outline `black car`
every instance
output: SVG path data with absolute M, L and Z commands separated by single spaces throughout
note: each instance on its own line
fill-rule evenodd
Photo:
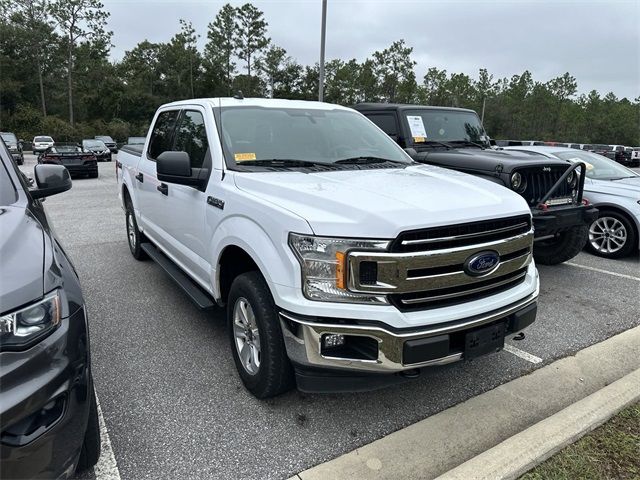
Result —
M 0 136 L 4 142 L 10 153 L 14 161 L 19 165 L 24 165 L 24 157 L 22 147 L 22 142 L 18 140 L 15 134 L 10 132 L 0 132 Z
M 89 152 L 94 154 L 98 161 L 111 161 L 111 151 L 102 140 L 90 139 L 83 139 L 82 142 L 82 147 L 85 152 Z
M 53 164 L 62 165 L 67 168 L 71 175 L 87 175 L 91 178 L 98 178 L 98 171 L 97 158 L 93 153 L 84 151 L 79 145 L 71 143 L 67 144 L 61 144 L 59 143 L 54 146 L 47 149 L 38 159 L 38 164 Z
M 582 196 L 585 176 L 575 170 L 587 170 L 583 162 L 569 165 L 565 162 L 552 160 L 542 162 L 522 153 L 491 148 L 489 139 L 475 111 L 457 108 L 394 104 L 359 104 L 354 107 L 394 139 L 416 161 L 452 169 L 471 174 L 502 185 L 515 191 L 526 200 L 532 212 L 535 229 L 534 257 L 540 264 L 557 264 L 575 257 L 587 243 L 588 227 L 597 217 L 597 209 L 584 204 Z
M 113 154 L 118 152 L 117 144 L 116 141 L 111 138 L 113 137 L 107 136 L 95 136 L 94 139 L 99 140 L 100 140 L 105 143 L 105 144 Z
M 60 165 L 36 165 L 34 170 L 35 186 L 30 189 L 25 177 L 10 159 L 8 150 L 0 144 L 0 292 L 0 471 L 2 478 L 60 478 L 91 467 L 98 461 L 100 450 L 100 435 L 96 400 L 92 381 L 86 308 L 78 277 L 73 265 L 51 229 L 41 201 L 45 197 L 68 190 L 72 184 L 68 171 Z

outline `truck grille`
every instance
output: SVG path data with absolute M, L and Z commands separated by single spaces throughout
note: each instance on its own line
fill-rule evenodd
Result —
M 351 252 L 348 257 L 349 267 L 349 290 L 360 293 L 387 295 L 391 303 L 401 310 L 421 310 L 446 306 L 486 297 L 516 286 L 524 280 L 531 257 L 533 238 L 530 215 L 419 230 L 401 233 L 392 244 L 389 252 Z M 499 257 L 499 262 L 484 274 L 470 271 L 468 264 L 471 258 L 489 252 Z
M 522 175 L 526 182 L 525 192 L 521 193 L 530 206 L 537 206 L 546 194 L 560 178 L 564 173 L 568 167 L 556 166 L 544 166 L 539 167 L 532 167 L 517 169 L 516 171 Z M 565 182 L 551 195 L 550 200 L 557 199 L 571 199 L 572 193 L 568 184 Z

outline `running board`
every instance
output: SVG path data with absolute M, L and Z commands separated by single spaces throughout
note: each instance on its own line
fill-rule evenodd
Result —
M 152 244 L 148 242 L 144 242 L 140 244 L 141 249 L 163 269 L 168 274 L 170 278 L 176 282 L 200 310 L 209 310 L 214 308 L 215 304 L 211 297 L 198 285 L 188 276 L 174 263 L 166 256 L 162 253 Z

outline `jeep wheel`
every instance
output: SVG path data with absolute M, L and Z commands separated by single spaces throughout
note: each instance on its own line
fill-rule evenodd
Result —
M 138 228 L 133 208 L 130 200 L 127 200 L 125 213 L 126 219 L 126 225 L 128 244 L 133 257 L 139 260 L 143 260 L 147 258 L 146 253 L 142 250 L 141 245 L 146 238 L 142 232 Z
M 635 229 L 630 221 L 623 215 L 613 211 L 601 210 L 599 218 L 594 221 L 589 228 L 588 239 L 587 245 L 589 250 L 596 255 L 608 258 L 620 258 L 629 255 L 633 250 L 637 244 Z
M 588 226 L 575 226 L 568 230 L 560 232 L 552 239 L 535 242 L 533 251 L 535 261 L 540 264 L 545 265 L 555 265 L 569 260 L 575 257 L 584 247 L 587 242 L 588 236 Z
M 286 351 L 276 308 L 267 284 L 259 272 L 254 271 L 239 275 L 232 283 L 228 299 L 227 320 L 232 353 L 239 375 L 246 388 L 257 398 L 266 398 L 278 395 L 293 387 L 293 370 Z

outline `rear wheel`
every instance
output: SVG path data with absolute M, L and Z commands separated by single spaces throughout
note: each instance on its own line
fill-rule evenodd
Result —
M 568 230 L 556 233 L 555 238 L 534 243 L 534 250 L 533 250 L 535 261 L 540 264 L 547 265 L 555 265 L 570 260 L 580 253 L 587 241 L 588 235 L 588 226 L 575 226 Z
M 138 228 L 133 207 L 130 199 L 127 199 L 125 214 L 126 218 L 126 225 L 128 244 L 132 255 L 138 260 L 143 260 L 147 258 L 146 253 L 142 250 L 141 245 L 146 239 L 143 233 Z
M 246 388 L 257 398 L 266 398 L 278 395 L 292 388 L 294 384 L 293 370 L 287 354 L 275 305 L 267 284 L 259 272 L 253 271 L 239 275 L 232 283 L 228 299 L 227 320 L 232 353 L 237 370 Z
M 99 174 L 98 170 L 94 171 L 89 173 L 89 178 L 98 178 Z
M 618 212 L 607 210 L 601 210 L 599 217 L 589 227 L 588 241 L 587 245 L 589 250 L 596 255 L 608 258 L 620 258 L 631 254 L 634 249 L 637 245 L 637 238 L 635 230 L 630 220 L 626 217 Z

